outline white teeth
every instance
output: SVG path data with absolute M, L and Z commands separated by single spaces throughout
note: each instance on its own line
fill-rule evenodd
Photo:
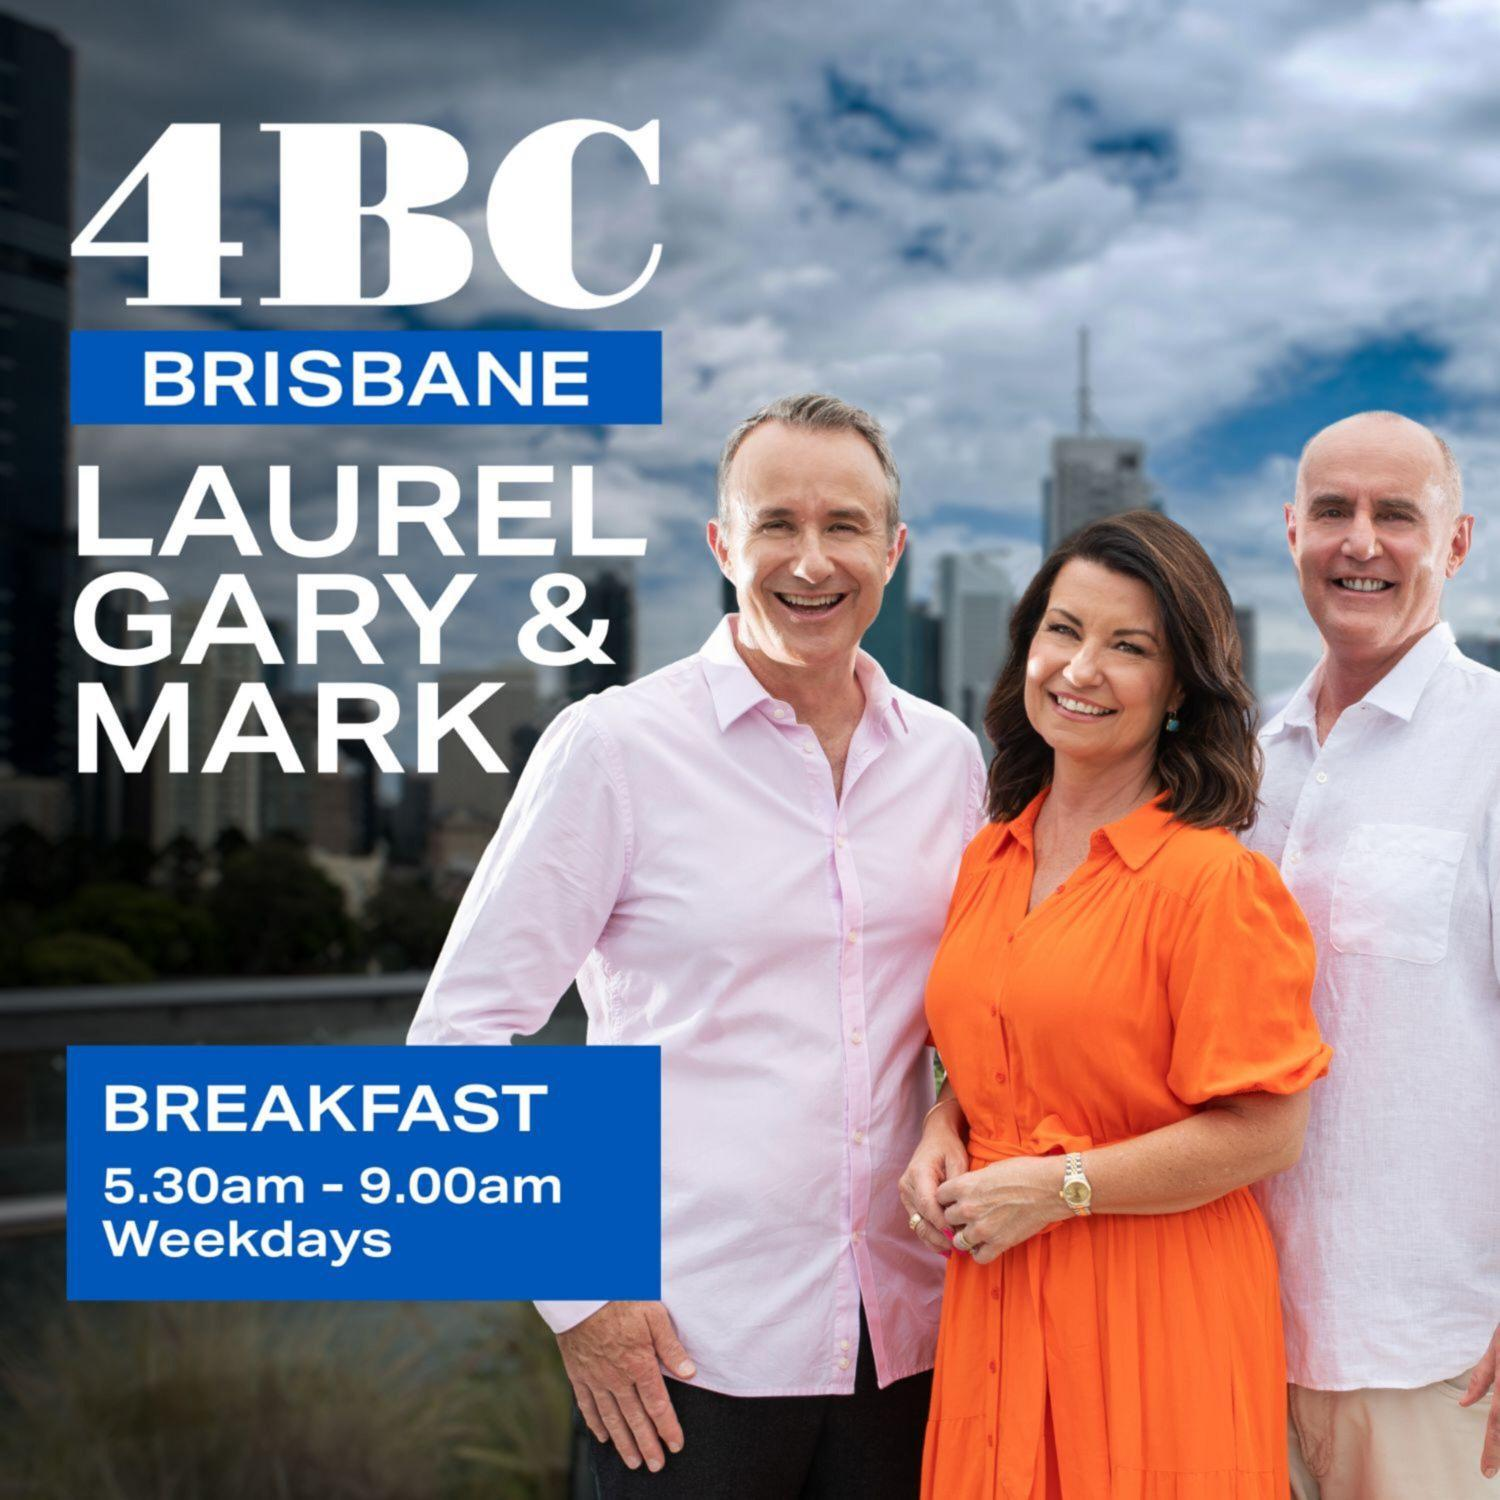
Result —
M 789 604 L 799 607 L 811 608 L 822 607 L 836 603 L 843 596 L 839 594 L 819 595 L 805 595 L 781 593 L 777 596 Z
M 1376 579 L 1356 578 L 1343 578 L 1336 580 L 1339 586 L 1347 590 L 1366 592 L 1382 591 L 1392 586 L 1386 581 Z
M 1054 695 L 1061 706 L 1071 711 L 1096 716 L 1102 716 L 1112 713 L 1112 710 L 1091 705 L 1078 700 L 1059 695 Z

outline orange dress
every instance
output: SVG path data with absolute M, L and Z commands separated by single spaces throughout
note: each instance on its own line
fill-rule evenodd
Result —
M 1308 1087 L 1329 1065 L 1309 1004 L 1315 953 L 1308 927 L 1274 867 L 1223 831 L 1190 829 L 1151 802 L 1094 834 L 1086 861 L 1028 915 L 1035 822 L 1045 792 L 1012 822 L 986 826 L 967 849 L 926 993 L 928 1022 L 970 1126 L 971 1168 L 1019 1154 L 1085 1152 L 1178 1122 L 1212 1097 L 1257 1090 L 1286 1094 Z M 961 1253 L 949 1258 L 921 1493 L 935 1500 L 1284 1500 L 1288 1492 L 1283 1343 L 1274 1248 L 1252 1194 L 1243 1187 L 1192 1211 L 1155 1215 L 1097 1215 L 1060 1222 L 982 1266 Z

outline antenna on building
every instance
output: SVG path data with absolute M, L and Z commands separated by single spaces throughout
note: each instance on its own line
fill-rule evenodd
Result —
M 1089 367 L 1089 328 L 1085 325 L 1080 327 L 1078 335 L 1078 353 L 1079 381 L 1077 389 L 1078 430 L 1079 436 L 1089 436 L 1094 425 Z

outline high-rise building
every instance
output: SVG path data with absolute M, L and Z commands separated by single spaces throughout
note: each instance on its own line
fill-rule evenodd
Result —
M 1056 545 L 1092 521 L 1135 508 L 1161 509 L 1145 469 L 1145 445 L 1137 440 L 1105 436 L 1096 432 L 1089 372 L 1089 330 L 1079 330 L 1078 431 L 1073 435 L 1059 436 L 1053 440 L 1051 473 L 1043 480 L 1043 556 L 1051 552 Z
M 27 775 L 57 776 L 72 770 L 71 633 L 68 616 L 75 553 L 67 512 L 68 429 L 67 366 L 71 276 L 71 207 L 73 176 L 73 65 L 71 49 L 55 33 L 0 15 L 0 761 Z
M 983 719 L 988 698 L 1008 653 L 1008 628 L 1015 597 L 1002 550 L 943 555 L 939 560 L 939 597 L 941 617 L 942 704 L 972 729 L 985 746 Z
M 928 601 L 918 601 L 909 606 L 907 614 L 910 674 L 908 688 L 915 696 L 944 707 L 942 668 L 942 620 Z
M 527 732 L 538 718 L 538 682 L 536 668 L 529 662 L 517 659 L 480 673 L 444 673 L 439 679 L 439 711 L 446 712 L 481 683 L 504 683 L 470 715 L 470 721 L 508 768 L 504 773 L 487 772 L 457 734 L 447 735 L 439 744 L 439 765 L 431 794 L 430 815 L 435 822 L 455 813 L 469 814 L 492 833 L 508 802 L 517 777 L 517 764 L 530 750 Z
M 318 771 L 318 699 L 315 692 L 279 694 L 274 700 L 288 737 L 303 769 L 299 771 L 283 770 L 274 756 L 261 756 L 261 792 L 260 829 L 264 835 L 289 834 L 303 841 L 309 848 L 340 856 L 363 856 L 374 847 L 379 830 L 376 791 L 377 768 L 367 744 L 346 740 L 340 747 L 339 768 L 330 772 Z M 346 719 L 354 717 L 354 705 L 346 705 L 342 711 Z
M 885 588 L 880 610 L 862 638 L 861 645 L 881 666 L 892 683 L 910 690 L 912 677 L 909 584 L 911 565 L 909 558 L 904 554 Z
M 1255 611 L 1249 607 L 1236 606 L 1234 610 L 1235 623 L 1239 636 L 1241 651 L 1242 673 L 1253 695 L 1258 696 L 1257 628 Z
M 1464 655 L 1496 670 L 1500 670 L 1500 636 L 1494 635 L 1466 634 L 1457 638 L 1457 646 Z
M 605 620 L 609 626 L 600 647 L 611 659 L 610 663 L 578 662 L 567 668 L 567 695 L 570 702 L 631 680 L 635 677 L 637 628 L 634 570 L 630 560 L 611 558 L 577 564 L 574 572 L 585 584 L 588 596 L 572 618 L 579 629 L 586 634 L 594 621 Z
M 1161 508 L 1145 470 L 1145 444 L 1135 440 L 1091 435 L 1072 435 L 1055 437 L 1052 446 L 1052 471 L 1044 483 L 1044 552 L 1049 553 L 1058 544 L 1090 522 L 1134 508 Z
M 202 663 L 186 666 L 181 660 L 205 607 L 202 601 L 172 611 L 171 657 L 155 666 L 154 680 L 157 693 L 166 683 L 183 682 L 188 685 L 188 771 L 169 771 L 165 729 L 152 754 L 151 843 L 159 849 L 184 833 L 202 849 L 210 848 L 221 833 L 234 828 L 252 841 L 262 835 L 262 789 L 264 754 L 232 753 L 219 773 L 205 775 L 200 769 L 242 684 L 263 681 L 263 665 L 257 648 L 249 643 L 216 644 L 206 651 Z M 253 713 L 246 730 L 255 733 Z

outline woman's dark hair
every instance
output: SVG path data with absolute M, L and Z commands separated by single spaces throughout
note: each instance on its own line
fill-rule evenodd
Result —
M 1157 601 L 1172 665 L 1184 695 L 1176 715 L 1181 729 L 1158 734 L 1156 773 L 1166 792 L 1164 806 L 1182 822 L 1199 827 L 1247 828 L 1254 822 L 1262 761 L 1255 735 L 1256 704 L 1242 674 L 1240 641 L 1230 597 L 1219 573 L 1199 542 L 1184 527 L 1153 511 L 1133 510 L 1091 523 L 1055 548 L 1027 587 L 1010 618 L 1010 652 L 986 706 L 985 731 L 997 748 L 988 776 L 988 811 L 992 821 L 1015 818 L 1052 778 L 1053 750 L 1029 722 L 1024 700 L 1028 651 L 1045 613 L 1056 577 L 1068 562 L 1081 558 L 1145 583 Z

